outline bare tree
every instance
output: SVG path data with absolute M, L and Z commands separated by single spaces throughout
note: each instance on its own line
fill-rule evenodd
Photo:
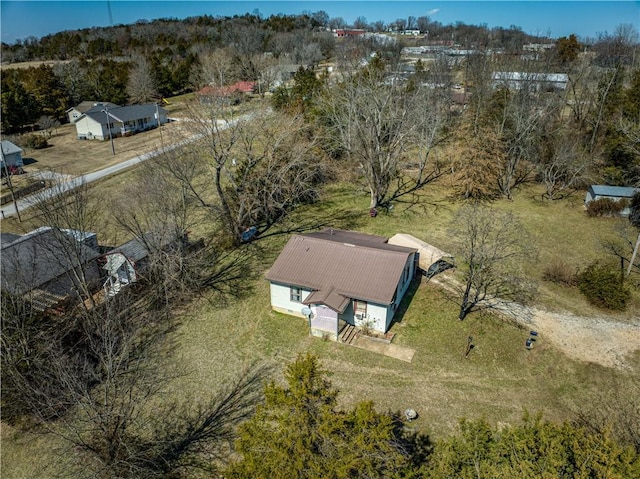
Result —
M 537 164 L 539 180 L 545 185 L 545 192 L 543 196 L 552 200 L 563 198 L 569 195 L 586 182 L 593 166 L 592 156 L 584 150 L 580 137 L 570 130 L 563 128 L 546 137 L 545 153 Z
M 202 208 L 198 198 L 211 196 L 209 169 L 197 152 L 186 149 L 182 151 L 168 151 L 144 164 L 139 172 L 137 180 L 120 200 L 115 202 L 114 215 L 116 223 L 125 231 L 126 235 L 134 238 L 148 253 L 146 264 L 138 269 L 138 273 L 159 301 L 169 307 L 182 300 L 191 298 L 194 293 L 214 293 L 218 301 L 224 301 L 228 298 L 241 296 L 245 291 L 246 279 L 252 276 L 250 265 L 256 253 L 251 247 L 233 251 L 225 251 L 226 244 L 218 242 L 215 233 L 217 219 L 212 217 L 208 208 Z M 202 235 L 198 238 L 188 236 L 189 231 L 195 229 Z
M 46 132 L 48 138 L 51 138 L 53 131 L 57 129 L 60 125 L 60 122 L 56 119 L 50 116 L 41 116 L 37 123 L 40 129 Z
M 183 177 L 178 180 L 187 183 L 193 201 L 208 211 L 232 244 L 237 244 L 262 235 L 273 228 L 298 204 L 313 201 L 317 198 L 317 187 L 322 180 L 324 168 L 321 153 L 314 148 L 315 139 L 309 127 L 301 118 L 269 112 L 256 112 L 235 119 L 223 98 L 212 98 L 210 103 L 193 104 L 191 112 L 193 120 L 191 124 L 201 137 L 201 141 L 193 144 L 194 154 L 209 165 L 210 171 L 207 182 L 199 186 L 193 181 Z
M 493 210 L 476 204 L 464 205 L 454 219 L 451 229 L 452 238 L 454 238 L 456 258 L 464 274 L 464 281 L 459 287 L 460 296 L 454 299 L 460 306 L 459 319 L 463 320 L 467 315 L 475 311 L 508 307 L 511 302 L 523 303 L 530 299 L 534 291 L 533 285 L 528 281 L 523 273 L 523 263 L 533 257 L 533 249 L 523 227 L 514 215 Z
M 135 103 L 148 103 L 159 97 L 158 87 L 153 76 L 151 66 L 147 59 L 141 56 L 137 56 L 133 58 L 134 64 L 130 70 L 127 85 L 127 92 L 130 102 Z
M 638 237 L 635 243 L 632 254 L 627 271 L 627 276 L 630 274 L 634 265 L 637 254 L 640 247 L 640 192 L 636 192 L 633 196 L 631 200 L 630 206 L 629 223 L 638 230 Z
M 220 87 L 230 84 L 236 79 L 233 70 L 232 63 L 233 55 L 229 48 L 224 48 L 206 52 L 200 55 L 200 66 L 198 78 L 192 78 L 192 83 L 198 88 L 208 85 L 212 85 Z
M 409 193 L 415 192 L 441 175 L 439 163 L 431 160 L 434 148 L 446 138 L 443 127 L 446 121 L 443 104 L 434 93 L 421 90 L 407 90 L 394 78 L 387 75 L 380 59 L 375 59 L 368 67 L 327 92 L 321 108 L 330 126 L 329 134 L 340 139 L 340 145 L 350 161 L 360 169 L 370 194 L 370 208 L 387 206 L 393 201 Z
M 88 184 L 82 183 L 71 189 L 67 189 L 61 181 L 49 188 L 36 193 L 33 209 L 38 217 L 40 223 L 49 228 L 48 234 L 39 236 L 37 240 L 42 248 L 47 251 L 51 261 L 55 262 L 63 268 L 72 285 L 72 289 L 85 303 L 86 307 L 92 307 L 94 303 L 93 294 L 95 277 L 92 273 L 94 268 L 88 266 L 91 261 L 89 254 L 92 246 L 86 242 L 90 240 L 88 233 L 95 232 L 98 226 L 99 206 L 92 196 L 92 192 Z
M 238 378 L 207 398 L 166 401 L 164 393 L 171 380 L 182 373 L 171 366 L 169 359 L 173 349 L 171 332 L 176 325 L 175 320 L 155 310 L 144 290 L 128 290 L 76 317 L 71 314 L 52 321 L 22 322 L 23 311 L 16 310 L 8 316 L 3 313 L 3 326 L 9 334 L 2 339 L 2 374 L 3 402 L 7 391 L 19 399 L 24 409 L 43 431 L 63 439 L 59 457 L 66 458 L 65 471 L 73 471 L 76 477 L 137 478 L 191 473 L 195 470 L 216 468 L 212 459 L 221 460 L 230 447 L 238 423 L 250 415 L 259 399 L 261 386 L 267 370 L 262 367 L 249 367 Z
M 611 387 L 601 391 L 588 405 L 581 404 L 575 409 L 576 416 L 575 423 L 579 426 L 599 434 L 608 435 L 613 435 L 622 445 L 634 447 L 636 451 L 640 451 L 640 383 L 637 378 L 630 376 L 620 380 L 616 380 Z
M 530 180 L 542 148 L 541 140 L 546 130 L 556 123 L 562 104 L 562 97 L 553 93 L 541 92 L 537 72 L 528 75 L 518 89 L 512 91 L 504 88 L 497 90 L 492 97 L 493 105 L 488 116 L 497 133 L 503 140 L 505 147 L 505 153 L 497 164 L 498 170 L 497 183 L 498 189 L 504 197 L 511 199 L 513 190 L 526 181 Z

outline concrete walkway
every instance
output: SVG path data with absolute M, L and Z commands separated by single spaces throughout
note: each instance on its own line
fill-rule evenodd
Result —
M 354 342 L 351 343 L 352 346 L 387 356 L 396 359 L 411 363 L 416 350 L 411 348 L 383 342 L 362 335 L 358 335 Z

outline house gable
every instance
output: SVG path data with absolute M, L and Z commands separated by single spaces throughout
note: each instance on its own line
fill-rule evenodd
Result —
M 271 307 L 278 311 L 303 317 L 301 312 L 306 304 L 315 313 L 326 307 L 334 311 L 337 318 L 351 324 L 371 322 L 375 330 L 386 331 L 390 325 L 397 306 L 407 290 L 415 271 L 416 249 L 386 243 L 386 238 L 349 231 L 328 229 L 321 232 L 295 236 L 291 238 L 265 277 L 271 282 Z M 296 301 L 292 301 L 293 293 L 294 289 Z M 355 311 L 358 307 L 368 311 Z
M 266 276 L 270 281 L 307 287 L 315 291 L 320 291 L 334 288 L 336 293 L 349 298 L 355 298 L 382 304 L 389 304 L 393 302 L 397 286 L 400 281 L 408 259 L 416 253 L 415 249 L 385 244 L 384 238 L 336 230 L 326 230 L 322 232 L 305 235 L 296 235 L 291 238 Z M 339 240 L 348 238 L 352 242 L 344 242 Z

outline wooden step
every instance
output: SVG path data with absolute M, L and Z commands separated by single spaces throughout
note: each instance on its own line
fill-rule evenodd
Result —
M 340 342 L 350 345 L 356 338 L 359 332 L 355 326 L 351 325 L 347 325 L 340 334 Z

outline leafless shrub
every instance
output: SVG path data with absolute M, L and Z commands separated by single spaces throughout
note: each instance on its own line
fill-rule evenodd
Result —
M 556 258 L 548 263 L 543 273 L 543 279 L 554 283 L 566 286 L 573 286 L 577 285 L 577 270 L 560 258 Z

